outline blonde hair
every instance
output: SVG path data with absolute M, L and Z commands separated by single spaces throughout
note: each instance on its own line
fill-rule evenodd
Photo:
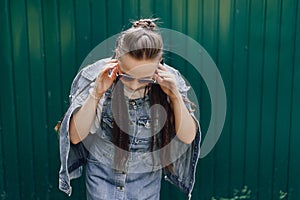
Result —
M 121 58 L 123 55 L 127 54 L 137 59 L 149 59 L 158 58 L 162 57 L 163 42 L 160 34 L 155 23 L 159 19 L 140 19 L 140 20 L 132 22 L 132 27 L 122 32 L 117 41 L 116 48 L 116 52 L 117 58 Z

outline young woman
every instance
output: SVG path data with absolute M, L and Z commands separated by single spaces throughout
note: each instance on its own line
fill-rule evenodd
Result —
M 59 188 L 71 196 L 70 180 L 81 176 L 84 163 L 86 167 L 86 185 L 87 199 L 148 199 L 159 200 L 162 172 L 164 172 L 166 179 L 177 186 L 190 197 L 195 180 L 195 170 L 199 155 L 200 131 L 198 122 L 194 117 L 190 102 L 187 97 L 187 90 L 189 89 L 178 71 L 162 62 L 163 50 L 163 44 L 161 36 L 153 19 L 142 19 L 133 23 L 132 27 L 122 32 L 117 40 L 114 58 L 103 59 L 81 70 L 74 79 L 71 89 L 70 100 L 70 105 L 60 128 L 60 147 L 61 167 L 59 177 Z

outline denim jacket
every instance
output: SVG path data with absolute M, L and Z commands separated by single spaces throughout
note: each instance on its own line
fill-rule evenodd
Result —
M 93 140 L 93 138 L 99 127 L 101 119 L 101 113 L 103 105 L 107 96 L 103 95 L 100 100 L 97 107 L 97 114 L 90 130 L 90 134 L 82 141 L 75 145 L 70 142 L 69 133 L 69 124 L 71 116 L 80 109 L 89 94 L 89 89 L 92 87 L 92 83 L 110 58 L 106 58 L 98 61 L 82 69 L 76 76 L 73 81 L 70 92 L 69 101 L 70 105 L 65 115 L 60 128 L 60 157 L 61 165 L 59 173 L 59 189 L 70 196 L 72 192 L 72 188 L 70 182 L 73 179 L 80 177 L 82 174 L 83 168 L 89 153 L 88 149 Z M 188 197 L 190 199 L 195 180 L 196 167 L 200 153 L 200 148 L 201 132 L 199 123 L 192 113 L 191 114 L 197 123 L 197 130 L 195 139 L 191 144 L 187 145 L 177 139 L 173 146 L 170 147 L 179 152 L 184 148 L 184 151 L 180 157 L 173 162 L 173 167 L 174 171 L 172 172 L 164 168 L 165 179 L 180 188 Z M 176 84 L 184 99 L 187 99 L 187 92 L 189 89 L 181 75 L 177 70 L 165 64 L 165 67 L 176 76 Z M 189 104 L 185 102 L 186 107 L 190 110 L 191 109 Z

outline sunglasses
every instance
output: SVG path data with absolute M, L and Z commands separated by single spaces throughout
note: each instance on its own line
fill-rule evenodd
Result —
M 139 81 L 138 82 L 138 83 L 143 84 L 157 83 L 155 82 L 157 81 L 153 78 L 144 78 L 138 79 L 133 77 L 126 74 L 123 74 L 117 73 L 117 78 L 118 76 L 120 80 L 127 82 L 131 82 L 135 80 Z

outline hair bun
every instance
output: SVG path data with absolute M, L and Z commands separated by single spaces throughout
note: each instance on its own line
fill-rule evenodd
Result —
M 135 28 L 144 28 L 150 30 L 156 30 L 156 26 L 157 27 L 155 23 L 156 20 L 157 22 L 158 18 L 154 18 L 156 19 L 141 19 L 137 21 L 135 21 L 131 24 L 133 24 L 132 26 Z

